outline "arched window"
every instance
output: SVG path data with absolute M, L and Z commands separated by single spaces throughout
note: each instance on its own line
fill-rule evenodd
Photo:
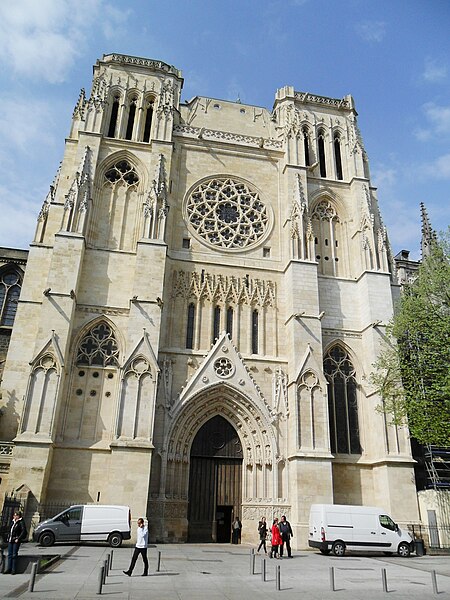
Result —
M 94 323 L 83 336 L 75 352 L 74 361 L 69 392 L 67 398 L 61 433 L 63 439 L 81 441 L 88 444 L 103 439 L 111 439 L 113 433 L 114 409 L 118 387 L 119 348 L 114 333 L 110 324 L 104 321 Z
M 309 142 L 309 138 L 308 131 L 306 127 L 305 126 L 302 130 L 303 136 L 304 151 L 305 159 L 305 166 L 310 166 L 310 159 Z
M 79 346 L 76 361 L 77 366 L 83 365 L 104 367 L 109 366 L 118 366 L 118 358 L 119 350 L 114 335 L 110 326 L 104 322 L 100 322 L 92 327 L 83 338 Z
M 342 164 L 340 139 L 339 135 L 335 135 L 334 140 L 334 149 L 335 157 L 336 171 L 336 175 L 338 180 L 342 180 L 343 178 Z
M 133 130 L 136 112 L 137 97 L 130 98 L 130 101 L 128 114 L 127 129 L 126 127 L 125 139 L 130 140 L 132 139 Z
M 21 278 L 19 274 L 16 270 L 10 269 L 12 270 L 7 270 L 0 274 L 0 326 L 12 327 L 14 322 L 21 289 Z
M 326 177 L 326 166 L 325 153 L 324 136 L 324 132 L 321 130 L 318 135 L 318 152 L 319 156 L 320 176 L 322 177 Z
M 114 97 L 113 104 L 111 110 L 111 114 L 109 126 L 107 136 L 113 138 L 115 138 L 118 115 L 120 98 L 119 94 Z
M 233 308 L 229 307 L 227 310 L 226 325 L 226 330 L 229 335 L 230 338 L 232 338 L 233 328 Z
M 339 237 L 341 233 L 341 225 L 339 217 L 335 208 L 326 198 L 318 202 L 311 213 L 311 217 L 314 233 L 316 234 L 315 241 L 315 245 L 316 259 L 319 264 L 319 273 L 326 275 L 342 275 L 342 267 L 340 261 L 341 248 L 339 242 Z
M 153 112 L 154 104 L 153 99 L 149 99 L 146 104 L 146 109 L 144 129 L 143 138 L 143 142 L 149 142 L 150 140 L 152 120 L 153 118 Z
M 259 327 L 258 329 L 259 321 L 259 317 L 258 310 L 254 309 L 252 313 L 252 324 L 251 322 L 252 329 L 251 333 L 252 335 L 251 339 L 252 345 L 252 354 L 258 354 L 258 341 Z
M 195 318 L 195 307 L 194 303 L 190 303 L 188 307 L 187 321 L 186 338 L 186 349 L 193 349 L 194 326 Z
M 331 447 L 332 453 L 361 454 L 359 432 L 357 394 L 356 374 L 347 352 L 339 346 L 334 346 L 326 355 L 324 361 L 324 372 L 328 382 L 328 400 Z
M 214 313 L 213 334 L 213 342 L 214 342 L 218 339 L 220 331 L 220 318 L 221 310 L 219 306 L 214 307 Z
M 139 177 L 135 167 L 127 159 L 118 160 L 106 170 L 99 195 L 94 200 L 96 207 L 96 219 L 91 221 L 88 239 L 90 245 L 97 248 L 119 249 L 133 252 L 137 240 L 139 212 L 139 202 L 138 195 Z

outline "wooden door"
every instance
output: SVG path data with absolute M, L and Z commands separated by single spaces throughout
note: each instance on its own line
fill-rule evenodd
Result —
M 225 530 L 229 525 L 231 535 L 231 522 L 235 516 L 241 516 L 242 458 L 242 448 L 237 433 L 231 424 L 221 416 L 216 416 L 209 420 L 198 432 L 192 445 L 190 461 L 189 496 L 189 527 L 188 540 L 194 542 L 218 542 L 229 541 Z

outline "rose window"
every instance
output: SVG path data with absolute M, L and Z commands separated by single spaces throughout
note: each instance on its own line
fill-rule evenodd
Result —
M 225 357 L 221 357 L 214 362 L 214 369 L 217 375 L 224 378 L 228 377 L 232 375 L 234 371 L 233 365 L 229 359 Z
M 244 249 L 257 243 L 269 231 L 270 219 L 268 209 L 261 200 L 258 192 L 247 183 L 228 178 L 214 178 L 198 184 L 189 195 L 186 204 L 186 217 L 195 233 L 205 241 L 214 246 L 225 249 Z

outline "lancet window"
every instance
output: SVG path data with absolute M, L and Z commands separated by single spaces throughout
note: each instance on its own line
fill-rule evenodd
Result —
M 258 354 L 259 340 L 259 314 L 257 309 L 252 311 L 251 333 L 252 337 L 251 343 L 252 349 L 252 354 Z
M 194 303 L 190 303 L 188 307 L 187 321 L 186 336 L 186 349 L 193 349 L 194 334 L 195 312 L 195 307 Z
M 151 98 L 146 100 L 145 105 L 145 119 L 143 135 L 143 142 L 148 142 L 150 141 L 152 121 L 153 119 L 154 106 L 154 102 L 153 98 Z
M 232 307 L 228 307 L 226 315 L 226 331 L 228 334 L 230 338 L 232 338 L 233 330 L 233 309 Z
M 113 138 L 116 136 L 116 132 L 117 126 L 118 116 L 120 101 L 120 95 L 116 95 L 113 100 L 111 111 L 110 119 L 107 136 Z
M 335 346 L 326 353 L 324 361 L 324 372 L 328 382 L 328 399 L 330 434 L 331 449 L 332 453 L 361 454 L 359 430 L 357 393 L 356 372 L 348 354 L 341 346 Z
M 22 282 L 19 273 L 14 269 L 9 269 L 0 274 L 0 326 L 11 327 L 13 326 L 18 304 L 18 300 L 20 295 Z
M 326 177 L 327 173 L 326 172 L 326 168 L 325 145 L 325 133 L 321 129 L 318 134 L 318 149 L 319 159 L 320 177 Z
M 343 178 L 342 162 L 341 151 L 341 142 L 340 137 L 337 133 L 334 137 L 334 152 L 335 158 L 336 176 L 338 180 L 342 180 Z
M 219 306 L 215 306 L 214 308 L 213 327 L 213 342 L 214 342 L 218 339 L 220 332 L 220 324 L 221 310 Z
M 302 130 L 303 138 L 304 151 L 305 161 L 305 166 L 310 166 L 310 158 L 309 139 L 309 135 L 308 130 L 305 126 Z
M 130 140 L 132 139 L 135 120 L 136 115 L 137 97 L 132 97 L 129 102 L 128 113 L 127 125 L 125 135 L 125 139 Z

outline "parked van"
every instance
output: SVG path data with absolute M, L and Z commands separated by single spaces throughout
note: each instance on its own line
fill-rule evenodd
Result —
M 396 552 L 403 557 L 409 557 L 410 553 L 414 551 L 414 541 L 409 532 L 401 530 L 389 515 L 380 508 L 362 506 L 313 504 L 311 507 L 309 525 L 309 547 L 317 548 L 324 554 L 332 553 L 336 556 L 343 556 L 347 550 L 370 551 L 381 551 L 388 555 Z
M 43 546 L 50 546 L 57 542 L 80 542 L 102 541 L 107 542 L 112 547 L 116 548 L 120 546 L 123 540 L 131 539 L 131 513 L 128 506 L 122 506 L 93 504 L 91 505 L 78 505 L 72 506 L 53 517 L 38 524 L 33 533 L 33 540 Z

